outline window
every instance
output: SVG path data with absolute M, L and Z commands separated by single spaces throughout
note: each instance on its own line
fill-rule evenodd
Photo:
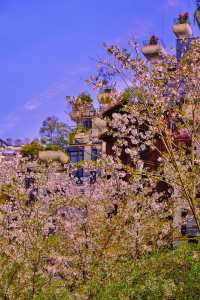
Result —
M 75 174 L 76 180 L 76 184 L 81 185 L 83 184 L 83 178 L 82 180 L 84 173 L 83 168 L 80 168 L 76 170 L 74 176 Z
M 90 171 L 90 184 L 94 184 L 96 181 L 96 171 Z
M 79 178 L 83 177 L 83 168 L 80 168 L 76 170 L 75 175 L 78 179 Z
M 83 126 L 87 129 L 88 129 L 92 128 L 92 119 L 86 119 L 84 120 L 83 121 Z
M 91 160 L 95 160 L 94 161 L 98 159 L 100 157 L 100 153 L 99 149 L 93 148 L 91 154 Z
M 80 161 L 84 160 L 84 150 L 82 149 L 73 149 L 69 151 L 70 156 L 70 160 L 75 163 L 79 162 Z
M 79 147 L 74 147 L 69 149 L 69 153 L 71 162 L 76 163 L 80 161 L 84 160 L 84 149 Z M 83 184 L 83 182 L 81 178 L 84 176 L 83 172 L 84 174 L 83 168 L 79 168 L 72 172 L 72 174 L 76 179 L 76 184 Z

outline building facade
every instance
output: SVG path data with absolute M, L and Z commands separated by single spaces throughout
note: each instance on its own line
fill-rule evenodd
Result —
M 87 95 L 82 95 L 70 102 L 72 109 L 70 116 L 72 120 L 75 122 L 75 126 L 69 136 L 69 141 L 68 152 L 71 163 L 77 163 L 81 161 L 88 161 L 90 160 L 95 161 L 102 156 L 105 151 L 105 142 L 99 139 L 99 136 L 102 129 L 98 124 L 98 121 L 101 122 L 103 121 L 98 118 L 98 111 L 94 108 L 91 97 Z M 99 170 L 90 171 L 88 174 L 88 171 L 82 168 L 78 168 L 74 175 L 77 177 L 79 183 L 81 183 L 84 178 L 89 177 L 91 181 L 95 181 Z

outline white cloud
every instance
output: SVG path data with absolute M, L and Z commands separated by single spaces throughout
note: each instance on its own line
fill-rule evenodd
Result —
M 49 101 L 50 101 L 56 96 L 63 90 L 66 88 L 66 81 L 64 80 L 61 82 L 59 82 L 51 86 L 39 94 L 28 100 L 24 106 L 24 109 L 28 111 L 32 111 L 37 109 L 43 104 Z
M 24 105 L 24 109 L 27 111 L 32 111 L 36 110 L 39 106 L 40 104 L 37 102 L 33 102 L 29 101 Z
M 88 72 L 89 67 L 81 67 L 79 68 L 68 72 L 67 76 L 61 80 L 54 83 L 41 92 L 35 95 L 31 98 L 26 101 L 23 105 L 16 110 L 11 113 L 1 120 L 0 121 L 0 136 L 7 136 L 7 135 L 11 136 L 15 129 L 16 128 L 22 128 L 23 119 L 28 118 L 31 123 L 32 118 L 35 114 L 35 111 L 44 113 L 49 107 L 52 102 L 56 102 L 59 99 L 63 99 L 63 104 L 66 98 L 63 95 L 67 94 L 67 90 L 70 90 L 73 85 L 77 82 L 77 77 L 84 74 Z M 65 108 L 63 106 L 63 111 Z M 66 119 L 67 115 L 65 118 Z
M 35 96 L 30 99 L 21 107 L 20 107 L 15 111 L 6 116 L 0 123 L 0 135 L 4 135 L 8 134 L 6 133 L 11 131 L 18 126 L 19 126 L 20 121 L 21 123 L 24 118 L 24 116 L 38 109 L 43 105 L 47 106 L 49 102 L 55 100 L 56 97 L 59 97 L 60 93 L 61 93 L 67 89 L 69 81 L 70 80 L 64 79 L 62 81 L 54 83 L 54 84 L 39 94 Z
M 176 7 L 180 4 L 179 1 L 180 0 L 167 0 L 167 2 L 168 6 L 172 7 Z

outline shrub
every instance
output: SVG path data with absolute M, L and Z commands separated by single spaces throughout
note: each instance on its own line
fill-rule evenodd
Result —
M 21 149 L 20 153 L 21 153 L 23 157 L 27 157 L 32 158 L 30 159 L 36 158 L 38 157 L 39 151 L 45 150 L 44 149 L 44 147 L 42 145 L 35 141 L 34 141 L 30 144 L 24 145 Z
M 86 93 L 82 93 L 79 95 L 79 99 L 80 99 L 82 104 L 88 104 L 92 103 L 92 99 L 90 95 Z
M 157 45 L 158 43 L 158 38 L 154 35 L 152 35 L 150 39 L 150 45 Z
M 85 126 L 78 126 L 78 127 L 74 129 L 74 130 L 69 133 L 68 142 L 70 144 L 74 144 L 75 140 L 75 137 L 77 133 L 83 133 L 88 131 L 90 129 L 83 127 Z
M 61 146 L 53 144 L 48 144 L 45 146 L 45 150 L 50 151 L 57 151 L 62 150 Z
M 173 250 L 168 249 L 142 258 L 135 262 L 127 258 L 123 258 L 119 261 L 112 263 L 108 266 L 104 267 L 99 264 L 97 270 L 95 270 L 93 278 L 82 288 L 82 292 L 94 300 L 106 299 L 111 300 L 131 299 L 138 300 L 170 299 L 191 300 L 200 299 L 200 260 L 198 255 L 199 245 L 195 246 L 187 245 L 183 245 Z
M 189 15 L 186 11 L 186 13 L 182 14 L 179 15 L 178 19 L 178 23 L 181 24 L 189 23 Z

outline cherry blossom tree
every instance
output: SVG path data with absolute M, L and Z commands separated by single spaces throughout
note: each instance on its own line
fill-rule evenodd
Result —
M 23 295 L 31 299 L 56 285 L 60 292 L 72 291 L 83 284 L 93 276 L 94 266 L 98 266 L 105 273 L 107 266 L 125 256 L 133 260 L 156 249 L 167 246 L 171 241 L 171 232 L 172 228 L 165 215 L 169 209 L 167 203 L 157 203 L 158 193 L 156 192 L 152 201 L 152 187 L 157 183 L 152 180 L 150 187 L 148 181 L 141 192 L 142 174 L 135 176 L 128 182 L 124 180 L 125 172 L 123 172 L 120 160 L 114 161 L 111 156 L 96 162 L 84 162 L 84 168 L 89 171 L 99 168 L 101 169 L 101 176 L 97 178 L 97 182 L 92 184 L 87 177 L 82 186 L 77 185 L 73 173 L 75 166 L 68 164 L 64 166 L 58 163 L 44 163 L 37 160 L 33 161 L 22 158 L 12 164 L 6 160 L 3 164 L 8 173 L 0 174 L 1 184 L 0 222 L 1 242 L 1 280 L 0 293 L 8 298 L 16 297 Z
M 87 81 L 95 88 L 100 89 L 105 89 L 108 84 L 113 85 L 122 91 L 116 102 L 123 103 L 123 90 L 128 89 L 131 93 L 130 102 L 123 106 L 123 110 L 113 114 L 112 118 L 107 120 L 110 135 L 114 136 L 117 141 L 113 146 L 115 153 L 119 156 L 123 150 L 130 156 L 134 165 L 133 169 L 134 173 L 138 162 L 142 162 L 144 176 L 151 178 L 157 177 L 159 181 L 166 182 L 168 187 L 170 187 L 171 199 L 170 201 L 174 201 L 174 210 L 186 206 L 189 210 L 196 223 L 198 230 L 200 229 L 199 212 L 198 208 L 199 202 L 199 142 L 200 138 L 199 133 L 199 107 L 200 91 L 199 76 L 200 58 L 199 60 L 200 42 L 197 38 L 191 43 L 189 51 L 184 51 L 179 62 L 174 55 L 168 55 L 157 61 L 152 64 L 148 63 L 142 58 L 138 44 L 134 41 L 129 42 L 130 50 L 122 49 L 115 45 L 109 46 L 105 45 L 107 51 L 109 55 L 107 59 L 99 61 L 100 73 L 91 78 Z M 105 81 L 105 73 L 111 82 Z M 149 167 L 148 162 L 154 165 Z
M 131 42 L 132 52 L 115 46 L 107 47 L 110 59 L 101 61 L 101 74 L 89 81 L 97 88 L 104 89 L 109 83 L 105 78 L 106 73 L 114 89 L 109 92 L 110 101 L 105 104 L 122 103 L 122 112 L 116 112 L 107 120 L 108 128 L 107 134 L 114 137 L 116 141 L 113 145 L 114 156 L 106 156 L 96 161 L 81 162 L 74 165 L 70 163 L 62 164 L 50 161 L 43 162 L 35 158 L 29 159 L 17 157 L 11 161 L 3 160 L 0 171 L 0 244 L 0 294 L 3 299 L 36 299 L 40 296 L 47 299 L 47 291 L 52 298 L 69 299 L 69 292 L 73 293 L 93 277 L 96 270 L 100 270 L 105 275 L 110 268 L 124 259 L 135 261 L 143 255 L 172 245 L 174 228 L 173 216 L 181 205 L 189 208 L 199 229 L 198 195 L 199 175 L 199 154 L 198 150 L 199 140 L 199 41 L 194 41 L 189 54 L 183 55 L 181 61 L 177 62 L 174 56 L 169 56 L 151 66 L 142 59 L 137 44 Z M 82 166 L 88 173 L 95 170 L 100 170 L 95 182 L 90 181 L 89 177 L 84 178 L 82 183 L 77 182 L 74 171 Z M 121 154 L 129 156 L 129 163 L 124 165 Z M 58 298 L 54 293 L 59 293 Z

